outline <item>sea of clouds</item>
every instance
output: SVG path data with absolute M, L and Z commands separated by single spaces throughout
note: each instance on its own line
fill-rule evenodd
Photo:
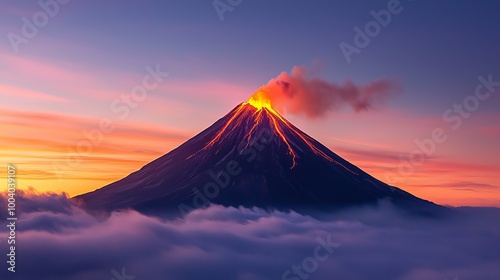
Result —
M 0 230 L 0 249 L 2 264 L 0 279 L 75 280 L 102 279 L 155 280 L 208 279 L 233 280 L 288 279 L 292 280 L 313 279 L 402 279 L 406 280 L 449 279 L 500 279 L 500 208 L 457 208 L 459 216 L 446 219 L 419 218 L 406 216 L 397 211 L 388 203 L 383 203 L 376 208 L 364 208 L 329 215 L 320 220 L 295 213 L 269 212 L 260 209 L 232 208 L 213 206 L 192 212 L 183 219 L 169 220 L 146 216 L 134 211 L 115 212 L 106 218 L 95 218 L 74 205 L 65 194 L 37 193 L 33 191 L 17 191 L 18 220 L 16 230 L 16 273 L 7 271 L 7 244 L 8 229 L 3 225 Z M 7 203 L 5 196 L 0 196 L 0 215 L 5 223 Z

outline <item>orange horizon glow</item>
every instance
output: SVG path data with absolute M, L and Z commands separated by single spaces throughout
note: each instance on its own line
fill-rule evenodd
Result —
M 106 137 L 101 145 L 95 146 L 91 154 L 81 158 L 81 164 L 77 167 L 66 170 L 62 177 L 51 167 L 54 162 L 64 162 L 68 147 L 73 147 L 78 140 L 83 129 L 92 129 L 99 120 L 91 117 L 53 113 L 0 109 L 0 116 L 2 161 L 18 165 L 19 189 L 33 187 L 42 192 L 65 192 L 73 196 L 91 191 L 118 180 L 139 169 L 146 164 L 175 148 L 194 135 L 198 130 L 182 132 L 165 126 L 128 122 L 119 124 L 114 132 Z M 441 158 L 431 158 L 404 182 L 396 186 L 424 199 L 440 204 L 456 206 L 493 206 L 500 207 L 500 193 L 496 187 L 499 167 L 493 163 L 472 163 L 450 158 L 447 162 Z M 397 154 L 393 147 L 372 137 L 368 146 L 366 134 L 354 135 L 350 138 L 337 134 L 340 138 L 323 137 L 317 132 L 312 132 L 318 140 L 350 162 L 384 182 L 384 171 L 398 169 Z M 275 127 L 278 135 L 285 126 L 295 131 L 295 127 L 278 113 L 274 113 L 266 107 L 266 102 L 256 102 L 264 105 L 254 112 L 255 124 L 246 137 L 250 137 L 265 114 L 273 116 L 271 125 Z M 490 126 L 476 130 L 473 134 L 481 133 L 492 134 Z M 305 142 L 310 144 L 313 140 L 299 134 Z M 241 111 L 245 105 L 251 105 L 249 101 L 240 104 Z M 349 122 L 340 116 L 338 122 Z M 486 114 L 487 119 L 498 118 Z M 405 153 L 404 147 L 398 150 Z M 0 178 L 5 178 L 4 174 L 0 174 Z M 362 118 L 361 123 L 367 122 Z M 343 147 L 350 147 L 346 151 Z M 389 160 L 388 155 L 394 158 Z

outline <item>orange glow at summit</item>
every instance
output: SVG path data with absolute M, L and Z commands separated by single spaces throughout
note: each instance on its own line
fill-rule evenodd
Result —
M 276 114 L 277 113 L 273 108 L 270 99 L 267 97 L 265 92 L 261 91 L 258 91 L 252 95 L 248 100 L 249 101 L 245 102 L 251 105 L 259 110 L 265 108 L 272 112 Z

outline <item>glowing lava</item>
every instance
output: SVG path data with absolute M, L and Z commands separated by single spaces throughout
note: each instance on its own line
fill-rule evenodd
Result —
M 275 111 L 272 107 L 271 102 L 267 97 L 265 93 L 261 91 L 258 91 L 251 96 L 246 103 L 250 104 L 251 105 L 259 110 L 264 109 L 264 108 L 269 110 L 272 112 L 276 113 Z
M 316 154 L 326 159 L 339 165 L 352 173 L 357 174 L 333 159 L 322 151 L 313 143 L 313 139 L 303 133 L 296 128 L 273 109 L 271 102 L 267 97 L 265 92 L 259 91 L 251 96 L 247 102 L 243 102 L 237 107 L 221 129 L 201 150 L 206 150 L 212 147 L 218 142 L 226 138 L 232 131 L 241 126 L 246 114 L 252 114 L 253 125 L 243 138 L 247 141 L 246 146 L 250 145 L 252 136 L 259 125 L 261 125 L 265 119 L 268 119 L 271 127 L 287 147 L 288 153 L 292 158 L 292 164 L 291 169 L 296 166 L 296 159 L 298 156 L 293 147 L 293 143 L 290 142 L 284 130 L 287 129 L 289 133 L 291 132 L 298 137 Z M 188 159 L 197 154 L 198 152 L 188 157 Z

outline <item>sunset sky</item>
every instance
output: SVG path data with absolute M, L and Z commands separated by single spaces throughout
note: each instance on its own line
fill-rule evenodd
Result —
M 96 189 L 121 178 L 171 150 L 213 123 L 281 72 L 290 72 L 294 66 L 308 66 L 322 79 L 343 84 L 347 79 L 361 85 L 380 79 L 391 79 L 401 88 L 400 92 L 372 110 L 357 113 L 345 107 L 318 118 L 285 114 L 287 119 L 341 156 L 381 180 L 393 184 L 422 198 L 446 205 L 475 205 L 500 207 L 500 85 L 491 91 L 484 85 L 480 91 L 491 95 L 458 121 L 445 121 L 443 114 L 472 97 L 481 83 L 479 77 L 500 82 L 500 39 L 498 14 L 500 3 L 493 1 L 461 1 L 455 3 L 460 9 L 433 1 L 400 1 L 400 13 L 393 14 L 390 23 L 348 62 L 339 46 L 343 41 L 354 46 L 355 26 L 363 29 L 373 18 L 369 11 L 387 9 L 387 1 L 323 1 L 316 3 L 305 1 L 245 1 L 224 13 L 222 21 L 211 1 L 70 1 L 59 6 L 47 23 L 17 45 L 12 43 L 13 34 L 23 37 L 23 16 L 30 22 L 44 11 L 37 1 L 3 1 L 0 5 L 0 63 L 0 157 L 5 167 L 8 162 L 17 166 L 19 188 L 33 187 L 40 191 L 66 192 L 72 196 Z M 401 167 L 417 146 L 414 142 L 430 138 L 436 129 L 442 129 L 446 137 L 425 160 L 410 171 L 401 172 Z M 126 104 L 124 100 L 156 68 L 169 74 L 149 80 L 156 84 L 142 101 Z M 79 155 L 77 150 L 92 137 L 91 150 Z M 114 129 L 102 133 L 102 126 Z M 0 176 L 6 178 L 6 167 Z

